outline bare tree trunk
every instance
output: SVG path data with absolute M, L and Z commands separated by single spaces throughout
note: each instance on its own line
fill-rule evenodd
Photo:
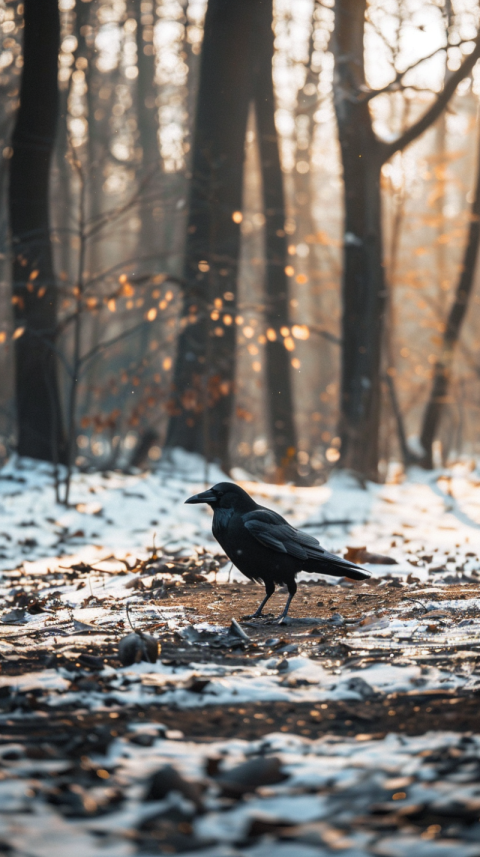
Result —
M 71 216 L 72 203 L 70 181 L 70 167 L 67 160 L 68 148 L 67 120 L 68 108 L 69 83 L 64 83 L 59 95 L 59 111 L 56 146 L 56 162 L 58 174 L 58 194 L 59 198 L 57 202 L 58 210 L 57 216 L 61 241 L 59 255 L 60 270 L 69 276 L 71 267 L 70 236 L 68 229 Z
M 152 209 L 155 203 L 151 199 L 160 182 L 160 172 L 158 138 L 158 129 L 155 80 L 155 56 L 151 36 L 154 18 L 154 5 L 151 1 L 149 13 L 141 13 L 140 6 L 146 6 L 135 1 L 135 8 L 137 24 L 136 37 L 138 61 L 137 100 L 137 110 L 139 139 L 142 150 L 142 173 L 151 175 L 148 194 L 151 200 L 141 202 L 142 228 L 140 238 L 140 256 L 150 256 L 158 243 L 158 228 L 153 219 Z
M 448 399 L 455 350 L 459 340 L 462 326 L 467 312 L 469 301 L 474 285 L 480 238 L 480 145 L 477 166 L 477 177 L 467 242 L 464 255 L 462 268 L 453 303 L 450 310 L 445 328 L 440 356 L 434 367 L 433 381 L 429 399 L 424 414 L 420 439 L 425 454 L 421 464 L 429 470 L 433 467 L 432 449 Z
M 312 167 L 310 162 L 315 129 L 314 114 L 317 108 L 319 98 L 318 91 L 319 73 L 313 70 L 313 57 L 315 50 L 315 23 L 313 19 L 309 43 L 308 60 L 304 87 L 298 93 L 295 117 L 296 121 L 296 159 L 297 165 L 306 162 L 307 166 Z M 296 227 L 295 240 L 297 244 L 305 242 L 308 235 L 312 235 L 316 232 L 312 208 L 312 200 L 314 196 L 310 169 L 303 168 L 300 172 L 297 167 L 294 173 Z M 310 276 L 315 268 L 316 261 L 314 254 L 315 244 L 311 244 L 308 260 Z M 316 0 L 314 9 L 318 7 L 318 0 Z
M 102 120 L 95 117 L 95 108 L 98 103 L 98 93 L 100 89 L 100 78 L 94 62 L 94 39 L 89 31 L 95 24 L 95 10 L 92 3 L 76 2 L 76 32 L 78 43 L 75 55 L 76 62 L 81 58 L 84 62 L 83 66 L 87 88 L 86 99 L 88 126 L 88 135 L 86 157 L 86 177 L 88 193 L 88 216 L 93 219 L 102 213 L 104 200 L 103 185 L 104 181 L 103 168 L 111 132 L 109 124 L 111 105 L 107 104 L 101 109 L 104 114 Z M 91 272 L 96 273 L 100 270 L 102 263 L 102 248 L 95 237 L 90 246 L 85 262 Z
M 408 445 L 403 416 L 399 403 L 396 386 L 395 347 L 394 341 L 396 325 L 394 295 L 396 283 L 396 274 L 403 222 L 405 215 L 405 176 L 403 175 L 401 189 L 394 195 L 392 200 L 393 212 L 387 270 L 388 285 L 386 299 L 384 330 L 384 359 L 386 364 L 385 381 L 388 390 L 391 407 L 391 411 L 395 424 L 398 440 L 399 449 L 405 470 L 411 464 L 412 458 Z M 408 119 L 410 101 L 404 100 L 402 129 L 405 129 Z M 390 435 L 390 427 L 386 426 L 386 433 Z M 402 164 L 402 171 L 404 174 L 404 168 Z
M 13 254 L 13 296 L 17 330 L 24 327 L 24 333 L 15 341 L 16 375 L 16 400 L 18 427 L 18 454 L 49 461 L 63 460 L 65 451 L 60 409 L 55 351 L 56 304 L 57 300 L 50 237 L 49 194 L 50 163 L 55 141 L 58 106 L 57 68 L 60 32 L 58 0 L 24 0 L 24 62 L 20 94 L 20 106 L 12 138 L 13 155 L 10 164 L 9 204 Z
M 209 460 L 215 460 L 229 468 L 229 439 L 234 387 L 235 359 L 235 325 L 222 323 L 225 316 L 230 320 L 235 317 L 240 236 L 240 224 L 232 219 L 234 212 L 241 210 L 242 200 L 244 147 L 249 103 L 251 58 L 250 49 L 255 0 L 210 0 L 206 14 L 198 96 L 186 247 L 185 277 L 186 287 L 181 334 L 179 340 L 167 444 L 203 454 Z M 222 304 L 215 321 L 214 302 L 216 298 Z
M 296 439 L 289 353 L 284 347 L 279 328 L 289 325 L 288 281 L 285 272 L 287 253 L 285 231 L 285 200 L 278 139 L 274 118 L 275 106 L 272 72 L 272 63 L 274 51 L 274 36 L 272 28 L 273 7 L 272 0 L 258 4 L 254 33 L 255 41 L 254 45 L 255 69 L 254 93 L 261 168 L 265 221 L 266 267 L 266 324 L 278 334 L 274 341 L 266 340 L 267 419 L 277 470 L 277 478 L 281 480 L 296 477 Z
M 342 363 L 340 411 L 341 465 L 372 478 L 377 478 L 379 425 L 380 421 L 380 368 L 385 300 L 385 279 L 383 261 L 381 220 L 380 173 L 382 162 L 381 146 L 373 131 L 368 102 L 358 98 L 357 94 L 365 84 L 363 46 L 366 0 L 338 0 L 337 5 L 335 34 L 336 82 L 334 95 L 344 174 L 345 235 L 344 242 L 342 341 Z
M 288 293 L 285 273 L 286 249 L 283 231 L 285 212 L 283 184 L 276 129 L 274 123 L 272 2 L 258 3 L 253 0 L 212 0 L 208 5 L 201 62 L 187 236 L 185 277 L 186 291 L 182 332 L 180 336 L 167 445 L 203 453 L 208 460 L 217 460 L 228 469 L 230 421 L 234 395 L 235 345 L 235 325 L 222 322 L 235 316 L 240 239 L 239 218 L 232 218 L 242 207 L 245 138 L 250 100 L 254 100 L 259 138 L 266 226 L 267 284 L 267 324 L 277 330 L 288 322 Z M 268 408 L 271 437 L 279 473 L 282 477 L 291 472 L 296 448 L 288 354 L 279 337 L 267 345 Z M 214 300 L 218 302 L 220 311 L 215 312 Z

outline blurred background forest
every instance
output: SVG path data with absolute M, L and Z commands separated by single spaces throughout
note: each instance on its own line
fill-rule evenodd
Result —
M 480 211 L 478 114 L 480 83 L 478 0 L 268 0 L 0 0 L 0 195 L 0 457 L 5 460 L 13 451 L 35 458 L 102 469 L 153 466 L 176 445 L 269 480 L 289 479 L 305 484 L 321 484 L 334 466 L 343 465 L 366 477 L 383 480 L 392 461 L 429 467 L 479 452 L 480 352 L 477 256 Z

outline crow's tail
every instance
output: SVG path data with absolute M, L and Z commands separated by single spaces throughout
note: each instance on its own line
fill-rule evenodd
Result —
M 334 554 L 332 554 L 326 551 L 322 551 L 322 555 L 314 559 L 309 559 L 304 570 L 310 573 L 321 573 L 341 577 L 345 577 L 356 580 L 363 580 L 367 579 L 371 576 L 370 572 L 355 564 Z

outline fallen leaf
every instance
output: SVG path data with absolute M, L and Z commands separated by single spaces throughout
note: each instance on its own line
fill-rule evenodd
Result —
M 356 547 L 348 546 L 344 558 L 349 561 L 358 564 L 365 563 L 390 565 L 399 563 L 394 558 L 389 556 L 371 552 L 367 550 L 366 546 Z

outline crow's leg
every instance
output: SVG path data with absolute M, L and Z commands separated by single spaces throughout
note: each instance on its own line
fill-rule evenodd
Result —
M 288 612 L 291 602 L 297 591 L 297 585 L 294 577 L 292 580 L 287 582 L 287 586 L 289 594 L 287 602 L 284 610 L 280 616 L 278 617 L 278 621 L 281 621 L 287 617 Z
M 265 583 L 266 596 L 261 603 L 255 613 L 247 616 L 243 616 L 241 620 L 246 620 L 261 617 L 263 609 L 269 599 L 273 594 L 275 590 L 275 583 L 270 580 Z

